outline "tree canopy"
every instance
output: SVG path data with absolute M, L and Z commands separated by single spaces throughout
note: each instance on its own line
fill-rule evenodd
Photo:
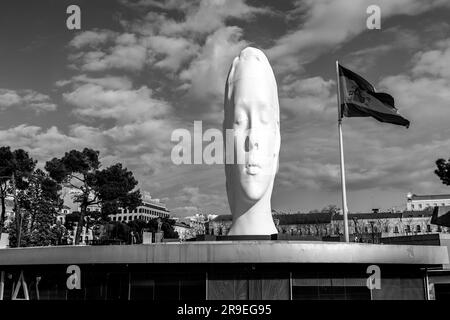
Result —
M 436 163 L 437 169 L 434 171 L 436 175 L 440 178 L 441 182 L 446 185 L 450 185 L 450 159 L 448 160 L 447 161 L 441 158 L 436 161 Z
M 41 169 L 37 169 L 28 177 L 27 188 L 18 192 L 17 197 L 21 210 L 21 214 L 15 216 L 14 221 L 9 227 L 10 241 L 10 246 L 19 246 L 19 236 L 20 238 L 20 246 L 45 246 L 57 243 L 60 238 L 64 235 L 64 229 L 60 228 L 55 228 L 55 223 L 58 210 L 62 205 L 62 200 L 59 196 L 59 185 L 53 180 Z M 17 233 L 19 227 L 21 231 L 20 235 Z
M 14 196 L 14 201 L 17 205 L 15 192 L 17 189 L 22 190 L 27 187 L 27 179 L 33 171 L 36 165 L 36 161 L 31 158 L 27 152 L 22 149 L 13 150 L 13 152 L 9 146 L 2 146 L 0 149 L 0 200 L 1 204 L 0 227 L 0 233 L 2 232 L 5 221 L 6 209 L 5 200 L 8 195 Z M 16 205 L 15 206 L 15 211 L 17 210 Z
M 77 230 L 75 237 L 75 244 L 79 243 L 86 215 L 89 215 L 87 207 L 94 205 L 99 205 L 102 209 L 102 216 L 105 218 L 108 214 L 117 213 L 118 206 L 134 210 L 141 202 L 140 190 L 133 191 L 137 184 L 132 172 L 123 167 L 120 163 L 115 164 L 105 169 L 100 170 L 99 152 L 85 147 L 82 151 L 72 150 L 68 152 L 61 158 L 54 158 L 46 163 L 45 168 L 53 179 L 76 190 L 73 196 L 73 201 L 80 204 L 80 215 Z

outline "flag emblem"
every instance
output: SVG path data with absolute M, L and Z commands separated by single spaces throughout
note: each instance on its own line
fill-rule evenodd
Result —
M 381 92 L 377 92 L 372 84 L 354 72 L 339 65 L 339 78 L 341 103 L 340 108 L 340 118 L 345 117 L 373 117 L 379 121 L 404 126 L 408 128 L 410 124 L 408 120 L 401 116 L 394 104 L 394 98 L 389 94 Z

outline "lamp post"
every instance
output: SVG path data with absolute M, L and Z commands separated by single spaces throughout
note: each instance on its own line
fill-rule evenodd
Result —
M 22 220 L 20 207 L 17 200 L 17 194 L 16 181 L 15 174 L 14 172 L 9 176 L 0 176 L 0 178 L 7 178 L 11 179 L 13 192 L 14 202 L 14 208 L 16 221 L 17 231 L 17 247 L 20 247 L 21 234 L 21 230 Z M 5 222 L 3 221 L 2 221 L 2 225 Z M 1 225 L 3 231 L 3 225 L 2 226 Z
M 356 239 L 359 240 L 358 237 L 359 239 L 358 235 L 359 237 L 359 232 L 357 224 L 358 220 L 357 217 L 352 217 L 353 223 L 354 221 L 355 229 Z
M 0 232 L 3 232 L 4 225 L 5 221 L 0 221 L 1 223 L 0 228 Z M 6 178 L 11 179 L 11 176 L 0 176 L 0 179 L 2 179 Z
M 372 230 L 372 242 L 374 245 L 374 221 L 370 221 L 371 226 Z

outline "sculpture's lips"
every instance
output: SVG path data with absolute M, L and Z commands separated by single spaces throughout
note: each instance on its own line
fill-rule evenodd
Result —
M 259 173 L 261 170 L 261 166 L 259 164 L 253 163 L 249 163 L 245 165 L 245 167 L 247 174 L 251 175 L 255 175 Z

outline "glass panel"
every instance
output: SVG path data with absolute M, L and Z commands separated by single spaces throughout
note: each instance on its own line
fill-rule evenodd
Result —
M 366 286 L 366 278 L 362 278 L 360 274 L 352 274 L 349 272 L 344 273 L 328 272 L 305 272 L 298 274 L 293 274 L 292 300 L 370 300 L 371 298 L 370 290 Z
M 85 300 L 106 300 L 106 276 L 104 272 L 84 272 L 82 275 L 82 288 L 84 288 L 85 296 Z
M 155 282 L 151 273 L 132 272 L 131 276 L 130 300 L 153 300 L 154 296 Z
M 123 272 L 118 272 L 116 273 L 107 273 L 107 294 L 106 296 L 108 300 L 128 300 L 129 278 L 129 273 Z
M 154 294 L 155 300 L 179 300 L 179 294 L 180 296 L 179 287 L 179 280 L 166 275 L 162 275 L 155 279 L 155 289 Z
M 35 291 L 36 300 L 39 294 L 39 300 L 67 300 L 67 289 L 66 285 L 67 275 L 63 272 L 59 273 L 55 272 L 39 272 L 35 275 L 40 277 L 36 291 L 36 285 L 31 291 Z
M 180 299 L 185 300 L 206 300 L 206 281 L 205 277 L 200 276 L 200 275 L 193 277 L 186 275 L 189 279 L 184 280 L 184 279 L 180 281 Z

